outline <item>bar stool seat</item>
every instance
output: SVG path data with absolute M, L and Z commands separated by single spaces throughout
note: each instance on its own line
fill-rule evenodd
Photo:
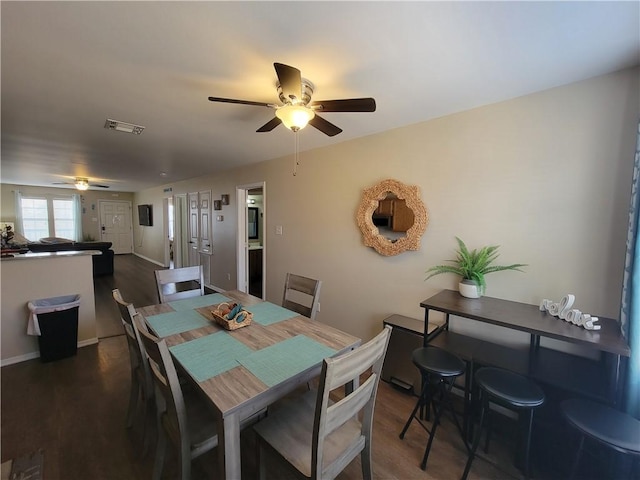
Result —
M 417 348 L 412 354 L 412 361 L 420 371 L 422 379 L 422 390 L 414 408 L 402 431 L 399 436 L 402 440 L 414 418 L 430 434 L 421 465 L 421 469 L 425 470 L 429 454 L 442 413 L 445 408 L 449 410 L 460 433 L 466 448 L 469 449 L 462 429 L 453 408 L 450 395 L 455 379 L 465 373 L 466 369 L 465 363 L 455 355 L 443 349 L 432 346 Z M 432 406 L 435 414 L 430 431 L 416 415 L 418 408 Z
M 640 421 L 629 415 L 610 407 L 589 400 L 576 398 L 561 402 L 561 411 L 570 425 L 579 431 L 581 435 L 579 446 L 572 469 L 571 476 L 572 479 L 577 469 L 583 448 L 585 435 L 610 448 L 621 453 L 635 455 L 637 459 L 640 454 Z
M 527 411 L 529 416 L 526 434 L 524 472 L 526 478 L 529 474 L 529 453 L 534 409 L 542 405 L 546 399 L 544 393 L 538 385 L 526 377 L 504 369 L 489 367 L 482 367 L 475 373 L 474 380 L 480 392 L 481 408 L 480 422 L 462 478 L 463 480 L 467 478 L 479 443 L 486 417 L 490 414 L 489 401 L 493 402 L 510 409 Z

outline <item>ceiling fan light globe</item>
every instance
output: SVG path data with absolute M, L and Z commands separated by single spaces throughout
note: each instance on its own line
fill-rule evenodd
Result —
M 75 186 L 78 190 L 83 191 L 87 190 L 89 187 L 88 180 L 84 179 L 76 179 Z
M 307 107 L 302 105 L 285 105 L 276 110 L 275 114 L 287 128 L 295 132 L 296 132 L 305 127 L 311 119 L 313 119 L 315 115 L 314 111 Z

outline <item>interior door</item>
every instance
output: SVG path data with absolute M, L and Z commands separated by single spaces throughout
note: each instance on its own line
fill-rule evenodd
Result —
M 188 266 L 195 266 L 200 264 L 198 252 L 200 223 L 199 222 L 199 207 L 198 192 L 188 193 L 189 209 L 189 245 Z
M 203 253 L 211 253 L 211 191 L 203 191 L 199 192 L 200 218 L 200 237 L 199 250 Z
M 100 229 L 101 233 L 101 240 L 112 243 L 112 248 L 115 254 L 130 254 L 133 250 L 131 203 L 124 201 L 109 201 L 99 200 L 98 204 L 100 212 L 100 217 L 101 225 Z

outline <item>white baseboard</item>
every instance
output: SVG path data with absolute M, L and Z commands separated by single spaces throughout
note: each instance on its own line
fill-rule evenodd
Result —
M 147 257 L 135 252 L 134 251 L 134 255 L 145 260 L 160 266 L 164 268 L 164 264 L 162 263 Z
M 2 360 L 0 364 L 2 367 L 14 364 L 33 359 L 38 358 L 40 356 L 39 352 L 30 352 L 30 353 L 8 358 Z
M 31 352 L 21 355 L 4 359 L 0 362 L 0 366 L 4 367 L 10 365 L 38 358 L 40 357 L 39 350 L 35 352 Z M 80 348 L 91 345 L 99 343 L 98 337 L 94 337 L 89 339 L 78 342 L 78 348 Z
M 205 287 L 215 291 L 215 292 L 219 292 L 222 293 L 226 290 L 224 289 L 211 284 L 206 284 Z
M 94 337 L 89 339 L 78 342 L 78 348 L 80 348 L 91 345 L 99 343 L 99 339 L 96 337 Z

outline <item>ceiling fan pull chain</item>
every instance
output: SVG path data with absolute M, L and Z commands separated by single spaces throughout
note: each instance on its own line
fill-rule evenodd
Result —
M 299 164 L 299 149 L 298 132 L 294 132 L 294 165 L 293 176 L 297 176 L 297 167 Z

